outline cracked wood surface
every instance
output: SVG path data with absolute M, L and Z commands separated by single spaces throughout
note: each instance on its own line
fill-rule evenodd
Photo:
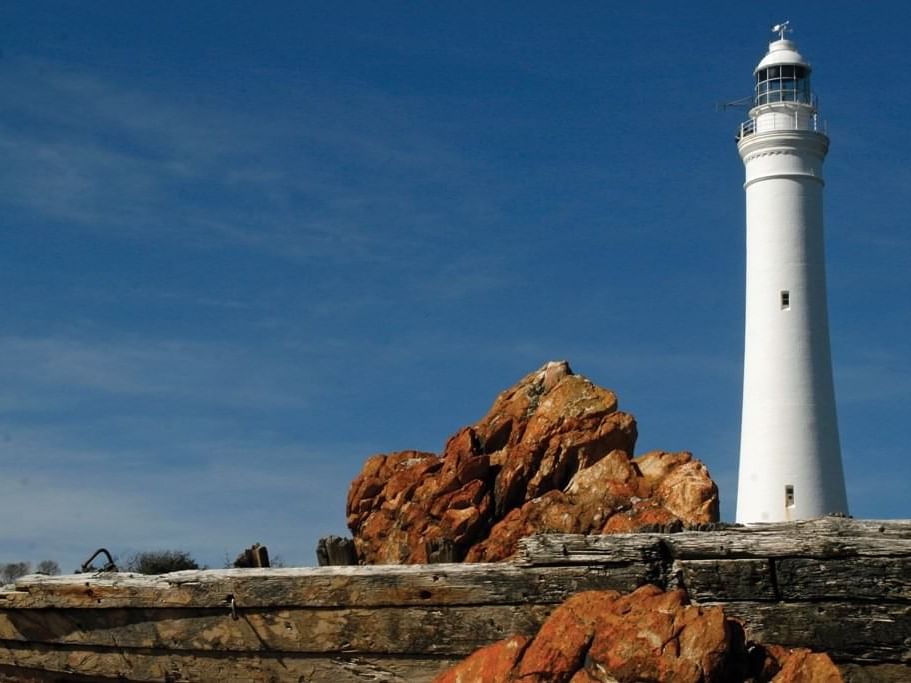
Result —
M 902 671 L 911 660 L 911 521 L 872 521 L 828 518 L 806 522 L 739 527 L 724 524 L 710 531 L 589 536 L 551 535 L 526 538 L 514 563 L 188 571 L 159 576 L 121 574 L 22 577 L 12 590 L 0 590 L 0 674 L 17 666 L 37 680 L 42 671 L 125 680 L 253 680 L 428 681 L 450 661 L 512 633 L 533 633 L 553 607 L 578 591 L 612 589 L 626 592 L 649 582 L 664 588 L 684 587 L 695 603 L 722 605 L 727 613 L 743 621 L 751 637 L 767 642 L 827 651 L 840 661 L 871 671 Z
M 239 607 L 355 607 L 559 603 L 572 593 L 588 590 L 631 590 L 653 579 L 651 565 L 631 563 L 617 568 L 561 567 L 555 568 L 524 568 L 508 564 L 465 564 L 354 566 L 276 569 L 240 569 L 185 571 L 158 576 L 127 574 L 76 575 L 51 577 L 26 577 L 17 582 L 18 590 L 0 594 L 0 608 L 55 607 L 59 608 L 168 607 L 226 607 L 230 595 Z
M 11 644 L 0 641 L 0 661 L 14 663 L 10 665 L 0 665 L 0 681 L 22 683 L 58 683 L 63 680 L 79 683 L 104 683 L 112 681 L 221 681 L 233 683 L 262 683 L 268 681 L 284 681 L 350 683 L 428 683 L 439 673 L 458 660 L 444 657 L 390 657 L 347 655 L 331 656 L 311 656 L 289 653 L 237 653 L 133 650 L 127 652 L 96 647 L 56 647 L 38 644 L 32 645 Z

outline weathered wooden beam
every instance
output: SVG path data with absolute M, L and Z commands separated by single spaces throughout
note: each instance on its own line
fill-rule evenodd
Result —
M 69 683 L 111 683 L 125 680 L 121 678 L 114 678 L 107 676 L 93 676 L 78 674 L 71 672 L 59 672 L 35 669 L 30 667 L 10 666 L 0 664 L 0 683 L 60 683 L 64 682 Z
M 533 634 L 554 607 L 549 605 L 486 606 L 436 608 L 406 607 L 367 609 L 279 609 L 264 611 L 237 609 L 233 615 L 227 608 L 216 610 L 190 609 L 0 610 L 0 640 L 39 643 L 132 648 L 239 652 L 272 651 L 320 654 L 346 654 L 465 655 L 482 646 L 514 634 Z
M 654 569 L 649 565 L 630 564 L 622 567 L 520 567 L 508 564 L 454 564 L 421 566 L 356 566 L 262 570 L 240 569 L 177 572 L 160 576 L 120 574 L 23 577 L 18 583 L 19 590 L 0 595 L 0 608 L 63 608 L 170 607 L 219 608 L 228 606 L 228 596 L 234 596 L 235 604 L 247 608 L 274 607 L 352 607 L 538 604 L 560 603 L 574 593 L 586 590 L 610 590 L 629 591 L 653 580 Z
M 345 566 L 357 564 L 356 552 L 353 539 L 331 535 L 326 537 L 320 538 L 317 545 L 316 553 L 319 566 Z
M 874 601 L 882 603 L 911 603 L 911 558 L 890 559 L 886 558 L 856 557 L 854 558 L 821 560 L 804 558 L 781 558 L 770 560 L 736 559 L 724 560 L 677 560 L 673 562 L 672 584 L 686 589 L 691 598 L 697 601 L 826 601 Z
M 802 557 L 822 559 L 834 557 L 911 557 L 911 539 L 881 536 L 845 536 L 821 533 L 803 533 L 783 534 L 769 530 L 758 530 L 751 533 L 727 531 L 709 533 L 699 532 L 685 532 L 666 536 L 665 541 L 673 559 L 705 559 Z
M 741 559 L 737 560 L 674 560 L 672 571 L 672 584 L 685 589 L 693 601 L 720 601 L 741 600 L 774 601 L 780 599 L 773 574 L 772 561 L 765 559 Z
M 911 664 L 869 663 L 842 662 L 837 664 L 846 683 L 908 683 L 911 679 Z
M 831 559 L 784 558 L 775 560 L 775 567 L 781 598 L 785 600 L 870 600 L 882 602 L 911 602 L 911 558 L 878 558 L 874 557 L 840 558 L 836 557 Z
M 241 552 L 235 560 L 233 566 L 239 568 L 266 568 L 270 567 L 269 553 L 267 547 L 256 542 L 255 544 Z
M 525 539 L 517 563 L 219 570 L 181 572 L 160 576 L 113 574 L 21 578 L 13 591 L 0 592 L 0 667 L 19 666 L 39 671 L 49 661 L 61 672 L 149 680 L 182 677 L 189 680 L 264 680 L 289 677 L 305 680 L 429 680 L 439 659 L 452 659 L 507 635 L 532 632 L 554 605 L 575 592 L 596 589 L 631 590 L 649 581 L 664 587 L 683 586 L 698 604 L 721 604 L 729 615 L 743 619 L 752 637 L 768 642 L 826 650 L 843 662 L 877 664 L 876 671 L 900 672 L 911 656 L 911 522 L 877 522 L 828 518 L 798 523 L 719 528 L 712 531 L 604 536 L 553 535 Z
M 50 646 L 39 644 L 13 644 L 0 641 L 0 671 L 26 673 L 9 681 L 23 682 L 100 681 L 227 681 L 233 683 L 261 683 L 265 681 L 303 681 L 343 683 L 429 683 L 437 674 L 457 661 L 451 658 L 414 657 L 310 656 L 297 654 L 260 652 L 244 654 L 141 650 Z
M 517 563 L 534 566 L 662 561 L 669 559 L 762 559 L 784 557 L 830 558 L 835 557 L 911 557 L 911 522 L 874 522 L 835 518 L 823 518 L 795 523 L 728 527 L 710 531 L 687 531 L 671 534 L 641 533 L 637 534 L 582 535 L 560 534 L 531 536 L 521 541 Z
M 196 681 L 221 680 L 233 683 L 256 683 L 286 680 L 343 683 L 428 683 L 458 660 L 429 658 L 367 657 L 312 657 L 282 653 L 258 653 L 246 656 L 181 652 L 113 651 L 102 649 L 70 648 L 62 651 L 41 645 L 8 646 L 0 641 L 0 661 L 17 661 L 17 666 L 0 664 L 0 683 L 106 683 L 138 681 Z M 847 683 L 907 683 L 911 678 L 911 665 L 842 663 L 840 667 Z M 73 672 L 76 661 L 82 670 L 93 673 L 81 674 Z M 29 663 L 42 668 L 31 668 Z
M 761 523 L 747 525 L 733 524 L 720 524 L 714 531 L 739 531 L 743 533 L 769 533 L 787 536 L 801 534 L 820 534 L 853 537 L 889 537 L 911 539 L 911 520 L 874 520 L 835 516 L 827 516 L 818 518 L 791 522 Z
M 706 602 L 701 604 L 722 606 L 727 615 L 740 619 L 745 623 L 749 637 L 759 642 L 782 644 L 792 647 L 806 647 L 828 653 L 838 660 L 911 663 L 911 605 L 852 602 L 788 602 L 770 603 L 737 601 L 733 602 Z
M 610 565 L 619 566 L 634 564 L 648 566 L 654 571 L 658 569 L 658 565 L 666 561 L 666 552 L 662 544 L 663 535 L 652 534 L 579 535 L 577 534 L 544 534 L 525 538 L 519 541 L 519 552 L 515 561 L 519 565 L 530 566 Z

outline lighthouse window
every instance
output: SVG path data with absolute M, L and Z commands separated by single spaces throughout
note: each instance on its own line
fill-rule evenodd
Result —
M 799 65 L 780 65 L 761 70 L 756 73 L 756 87 L 755 100 L 757 105 L 779 102 L 794 102 L 811 103 L 810 87 L 807 68 Z
M 782 310 L 790 310 L 790 294 L 788 290 L 782 290 L 780 293 L 780 304 Z
M 785 503 L 786 507 L 794 507 L 795 503 L 794 485 L 785 485 Z

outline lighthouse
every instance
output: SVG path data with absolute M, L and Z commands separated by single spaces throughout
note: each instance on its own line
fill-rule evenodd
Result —
M 746 305 L 743 399 L 736 521 L 743 523 L 776 522 L 811 518 L 831 513 L 848 513 L 835 403 L 827 312 L 823 218 L 823 162 L 830 144 L 810 84 L 811 66 L 787 37 L 788 22 L 772 27 L 778 36 L 754 70 L 754 94 L 748 120 L 740 125 L 736 144 L 745 167 L 746 225 Z

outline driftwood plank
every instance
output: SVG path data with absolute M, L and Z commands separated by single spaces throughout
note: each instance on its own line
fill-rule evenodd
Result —
M 771 561 L 765 559 L 747 560 L 678 560 L 673 563 L 673 572 L 678 586 L 684 588 L 693 601 L 718 601 L 741 600 L 773 601 L 779 599 L 774 580 Z
M 642 564 L 648 566 L 650 572 L 660 571 L 657 566 L 666 559 L 666 554 L 662 546 L 662 535 L 650 534 L 581 535 L 575 534 L 543 534 L 528 537 L 520 540 L 516 563 L 525 566 L 615 565 Z
M 519 563 L 531 566 L 586 564 L 660 563 L 672 559 L 762 559 L 784 557 L 826 558 L 831 557 L 911 557 L 911 538 L 904 536 L 902 529 L 911 529 L 911 524 L 882 526 L 890 532 L 877 532 L 864 524 L 862 535 L 851 535 L 849 525 L 853 520 L 815 520 L 811 522 L 790 524 L 784 531 L 779 524 L 729 528 L 711 531 L 692 531 L 669 534 L 642 533 L 638 534 L 580 535 L 561 534 L 533 536 L 520 541 Z
M 911 662 L 911 605 L 881 604 L 849 602 L 764 603 L 763 602 L 706 602 L 701 604 L 722 606 L 727 615 L 741 619 L 745 624 L 750 638 L 759 642 L 782 644 L 791 647 L 805 647 L 826 652 L 840 660 L 884 662 Z
M 838 663 L 839 669 L 846 683 L 908 683 L 911 679 L 911 664 L 876 664 Z
M 344 653 L 378 654 L 465 655 L 477 648 L 513 634 L 533 634 L 552 609 L 550 605 L 433 608 L 405 607 L 369 609 L 279 609 L 266 612 L 238 609 L 234 619 L 228 610 L 175 609 L 33 610 L 0 610 L 0 640 L 94 646 L 182 650 L 275 651 L 319 654 Z
M 110 683 L 123 679 L 107 677 L 85 676 L 77 674 L 43 671 L 30 668 L 7 666 L 0 663 L 0 683 L 60 683 L 64 682 L 69 683 Z
M 829 651 L 843 663 L 877 664 L 876 671 L 903 672 L 911 652 L 911 522 L 876 522 L 829 518 L 798 523 L 716 528 L 712 531 L 601 536 L 549 536 L 526 539 L 515 564 L 249 569 L 181 572 L 155 577 L 117 575 L 22 578 L 12 591 L 0 592 L 0 674 L 3 666 L 71 667 L 90 676 L 127 676 L 132 680 L 269 680 L 367 681 L 426 680 L 423 663 L 435 672 L 438 658 L 452 659 L 513 633 L 532 633 L 554 605 L 577 591 L 596 589 L 630 590 L 648 581 L 666 587 L 683 585 L 698 604 L 721 604 L 727 613 L 745 621 L 752 637 L 769 642 Z M 229 611 L 232 597 L 237 619 Z
M 0 595 L 0 608 L 212 607 L 226 607 L 231 595 L 240 607 L 350 607 L 540 604 L 560 603 L 573 593 L 588 590 L 612 590 L 629 591 L 654 579 L 650 565 L 632 565 L 610 568 L 564 567 L 526 568 L 505 564 L 454 564 L 456 565 L 341 567 L 298 569 L 187 571 L 158 576 L 144 576 L 129 574 L 108 574 L 95 577 L 77 575 L 57 577 L 33 576 L 20 579 L 18 591 Z
M 744 530 L 748 533 L 757 532 L 766 532 L 783 535 L 804 534 L 821 534 L 854 537 L 889 537 L 902 539 L 911 539 L 911 520 L 867 520 L 829 516 L 795 522 L 787 522 L 731 527 Z
M 778 584 L 782 598 L 786 600 L 812 600 L 833 599 L 870 600 L 896 602 L 911 602 L 911 558 L 862 558 L 812 560 L 800 558 L 775 560 Z
M 140 681 L 222 681 L 233 683 L 255 683 L 287 681 L 349 683 L 429 683 L 437 674 L 458 660 L 447 658 L 426 658 L 341 656 L 333 657 L 280 653 L 254 653 L 241 656 L 225 653 L 125 650 L 94 648 L 12 644 L 0 642 L 0 682 L 6 664 L 13 671 L 34 671 L 32 680 L 24 676 L 8 680 L 45 681 L 75 680 Z M 75 678 L 74 674 L 93 678 Z M 40 672 L 49 672 L 43 678 Z
M 875 538 L 880 536 L 911 539 L 911 520 L 872 520 L 833 516 L 791 522 L 755 523 L 749 525 L 728 523 L 713 524 L 711 530 L 703 530 L 703 532 L 714 533 L 718 531 L 733 531 L 743 533 L 769 533 L 782 535 L 809 534 L 814 536 L 819 534 L 854 537 L 870 536 Z
M 849 537 L 836 535 L 795 533 L 785 534 L 764 530 L 750 533 L 726 531 L 708 533 L 702 532 L 684 532 L 666 536 L 665 541 L 673 558 L 678 559 L 772 558 L 785 557 L 796 557 L 823 558 L 839 556 L 844 557 L 911 557 L 911 539 L 880 536 L 865 536 Z

